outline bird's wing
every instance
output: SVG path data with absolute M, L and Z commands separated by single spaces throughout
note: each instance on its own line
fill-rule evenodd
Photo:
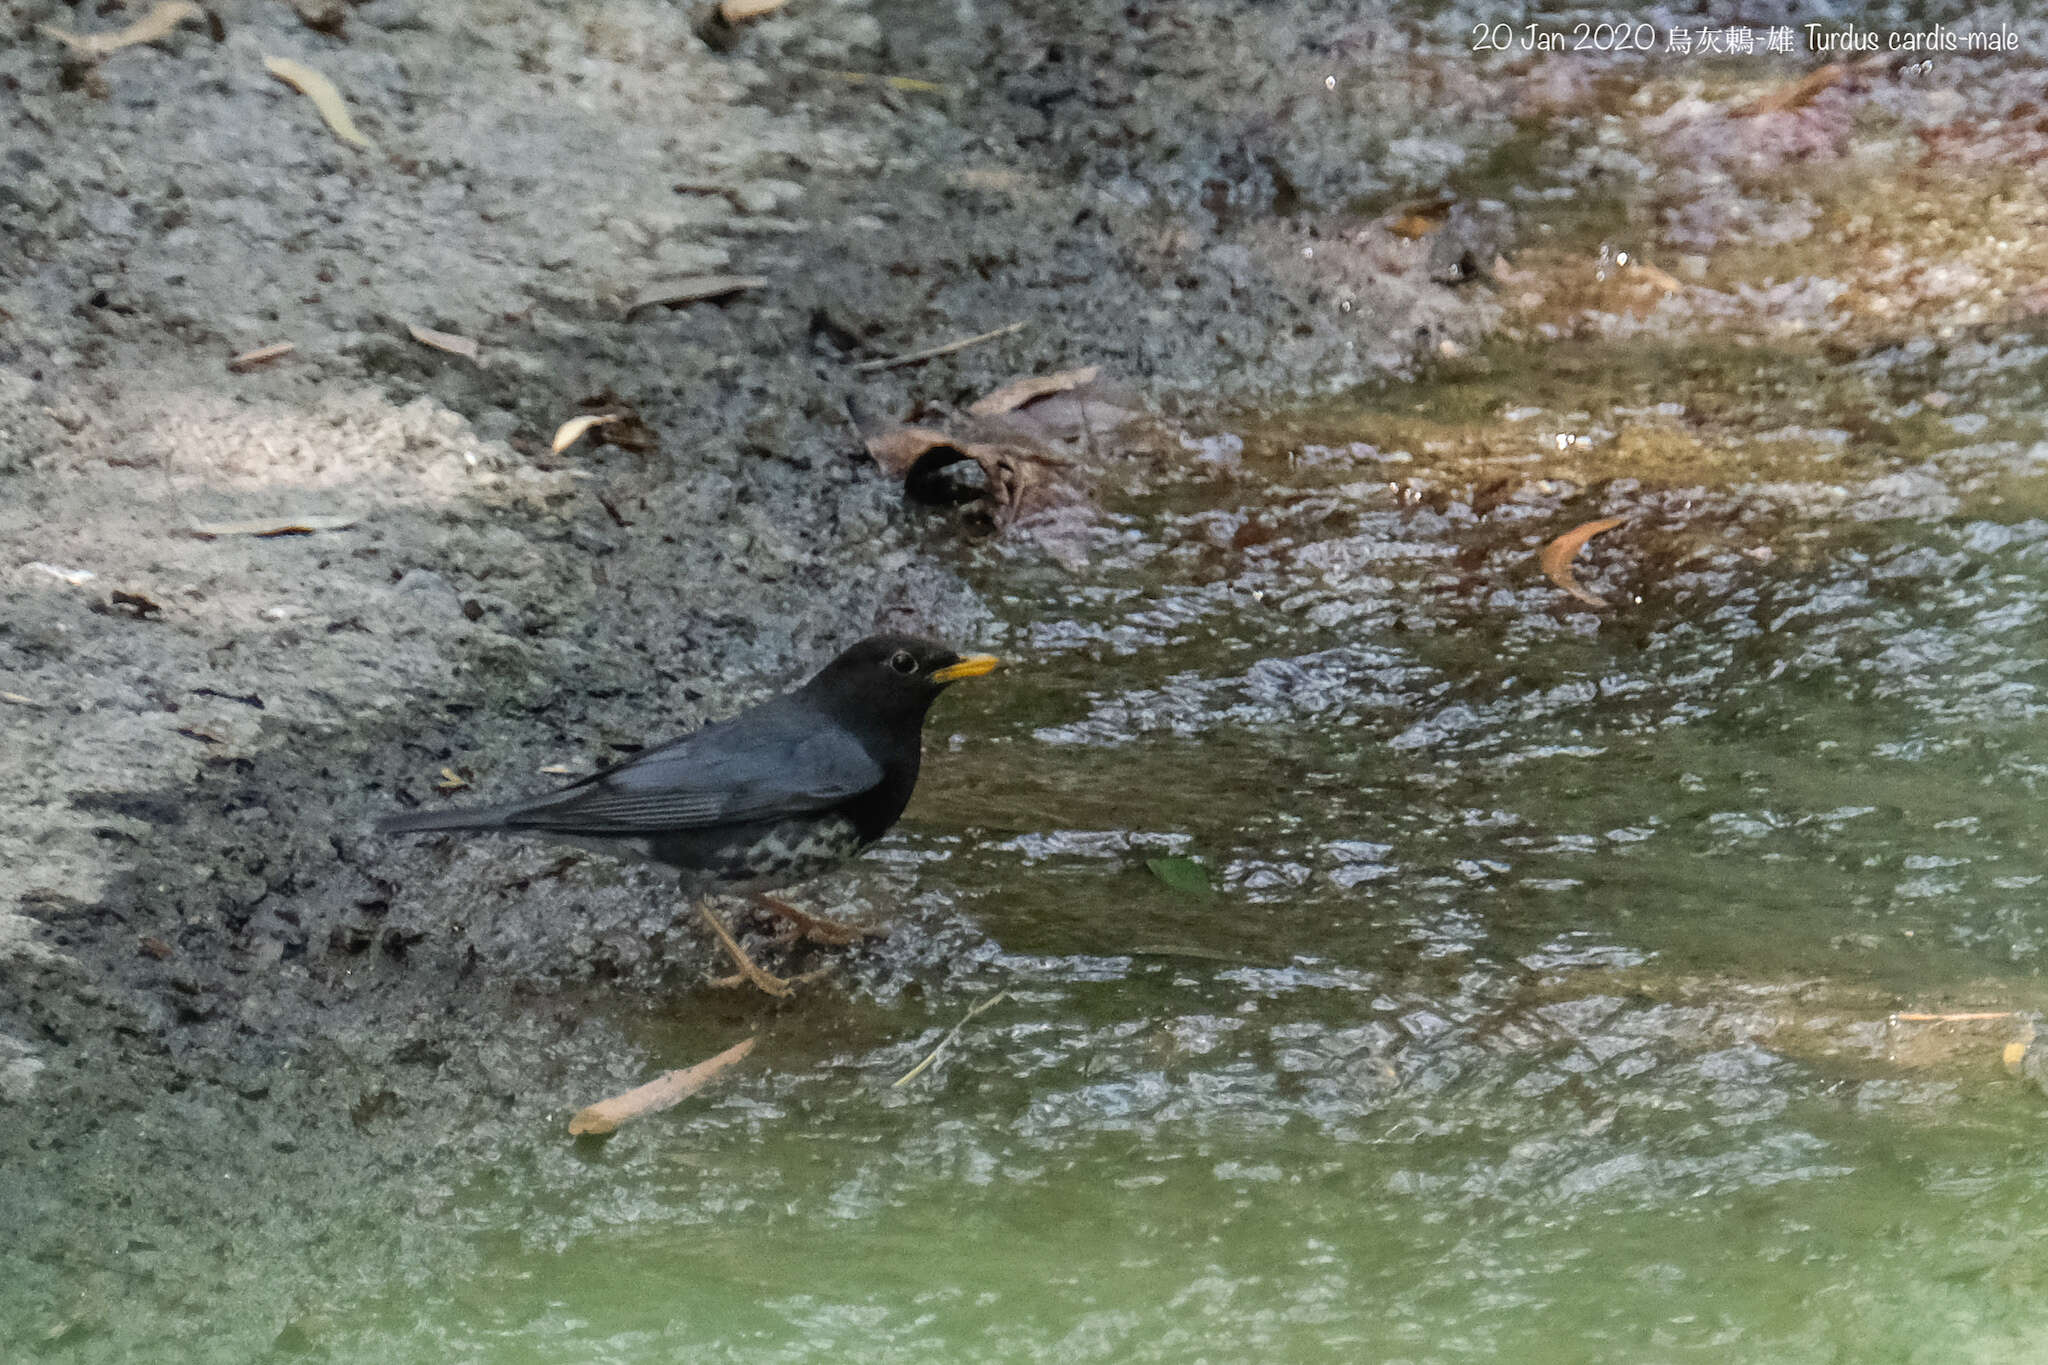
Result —
M 707 727 L 556 792 L 519 805 L 505 815 L 503 826 L 595 835 L 649 834 L 826 809 L 877 785 L 885 776 L 881 767 L 849 732 L 782 698 L 732 720 Z

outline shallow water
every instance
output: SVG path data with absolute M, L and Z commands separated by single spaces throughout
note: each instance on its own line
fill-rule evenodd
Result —
M 1131 473 L 1091 565 L 1073 577 L 991 550 L 975 570 L 1006 620 L 1016 672 L 947 699 L 914 816 L 870 874 L 930 941 L 770 1018 L 753 1060 L 708 1096 L 595 1147 L 518 1143 L 434 1210 L 465 1229 L 446 1271 L 323 1316 L 317 1337 L 334 1358 L 448 1360 L 2036 1360 L 2048 1332 L 2041 1091 L 2000 1063 L 2043 1001 L 2048 859 L 2033 808 L 2047 746 L 2040 637 L 2048 602 L 2048 456 L 2020 406 L 2043 352 L 2019 341 L 1983 357 L 1967 420 L 1928 422 L 1879 357 L 1842 375 L 1825 411 L 1786 401 L 1769 358 L 1718 363 L 1654 394 L 1622 386 L 1596 411 L 1484 398 L 1432 434 L 1408 421 L 1431 388 L 1392 389 L 1208 442 L 1179 464 Z M 629 1022 L 662 1065 L 708 1056 L 754 1019 L 683 1002 Z M 1630 517 L 1581 556 L 1582 578 L 1618 604 L 1603 614 L 1572 604 L 1534 569 L 1534 547 L 1579 520 Z M 1608 447 L 1663 430 L 1714 446 L 1725 459 L 1616 478 Z M 1146 862 L 1193 857 L 1214 883 L 1208 896 L 1169 889 Z M 920 1079 L 893 1086 L 959 1018 L 1001 991 Z M 1961 1024 L 1895 1018 L 1899 1011 L 2007 1013 Z

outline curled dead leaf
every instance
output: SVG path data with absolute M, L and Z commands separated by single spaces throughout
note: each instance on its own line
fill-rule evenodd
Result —
M 290 0 L 302 23 L 314 30 L 336 38 L 346 37 L 347 9 L 341 0 Z
M 914 427 L 898 427 L 863 436 L 867 450 L 884 472 L 899 479 L 907 479 L 922 458 L 935 450 L 950 451 L 950 456 L 944 462 L 949 464 L 966 457 L 945 433 L 932 428 Z
M 374 144 L 355 124 L 338 90 L 328 78 L 310 67 L 291 59 L 265 56 L 264 63 L 270 74 L 302 93 L 311 101 L 329 127 L 341 140 L 367 150 L 374 149 Z
M 720 16 L 727 24 L 738 25 L 759 19 L 783 7 L 789 0 L 721 0 L 717 7 Z
M 714 51 L 723 52 L 732 50 L 740 41 L 746 27 L 783 7 L 787 0 L 717 0 L 698 11 L 692 21 L 693 32 Z
M 1389 233 L 1407 240 L 1417 240 L 1433 233 L 1443 227 L 1448 220 L 1455 201 L 1451 196 L 1436 195 L 1406 202 L 1394 208 L 1385 219 L 1386 229 Z
M 95 59 L 129 46 L 154 42 L 170 34 L 179 25 L 189 20 L 204 17 L 204 11 L 200 5 L 182 0 L 163 0 L 142 17 L 124 28 L 106 33 L 79 35 L 46 23 L 40 26 L 43 33 L 65 44 L 81 55 Z
M 1135 394 L 1115 389 L 1099 379 L 1070 388 L 1043 394 L 1010 411 L 982 419 L 1002 429 L 1054 444 L 1059 449 L 1075 448 L 1087 454 L 1098 451 L 1101 440 L 1142 417 L 1145 406 Z
M 475 361 L 479 354 L 479 344 L 473 339 L 408 323 L 408 330 L 413 339 L 421 344 Z
M 1100 376 L 1100 366 L 1088 366 L 1041 376 L 1021 378 L 1004 385 L 970 405 L 968 412 L 976 416 L 995 416 L 1020 408 L 1038 399 L 1065 392 L 1091 384 Z
M 118 612 L 134 619 L 160 618 L 164 614 L 161 605 L 144 594 L 115 589 L 110 593 L 108 608 L 110 612 Z
M 593 443 L 615 447 L 637 455 L 651 454 L 659 449 L 659 437 L 652 427 L 641 417 L 635 405 L 608 386 L 602 391 L 579 401 L 588 414 L 607 417 L 613 420 L 595 424 L 578 434 L 588 436 Z
M 672 307 L 694 302 L 717 300 L 748 290 L 766 286 L 769 282 L 768 276 L 717 274 L 676 277 L 652 283 L 639 290 L 626 304 L 625 313 L 629 317 L 647 308 L 659 305 Z
M 448 794 L 468 788 L 470 782 L 445 765 L 438 780 L 433 784 L 436 791 Z
M 1539 555 L 1539 565 L 1551 581 L 1573 597 L 1593 607 L 1604 609 L 1609 605 L 1606 600 L 1585 589 L 1572 574 L 1571 565 L 1574 558 L 1592 538 L 1623 524 L 1627 518 L 1611 517 L 1587 522 L 1570 530 L 1547 543 Z
M 707 1060 L 688 1068 L 670 1071 L 635 1089 L 586 1107 L 575 1114 L 569 1123 L 569 1133 L 576 1136 L 598 1136 L 611 1133 L 628 1120 L 671 1107 L 699 1091 L 720 1074 L 745 1058 L 754 1048 L 757 1039 L 750 1037 Z
M 1072 463 L 1043 445 L 1022 438 L 964 439 L 927 427 L 902 427 L 864 436 L 868 451 L 882 470 L 904 482 L 906 494 L 922 502 L 958 501 L 946 495 L 937 474 L 954 464 L 970 460 L 982 470 L 986 497 L 993 506 L 996 525 L 1005 526 L 1032 515 L 1082 503 L 1087 500 Z
M 558 454 L 574 444 L 593 428 L 621 421 L 624 414 L 606 413 L 580 416 L 563 423 L 557 430 L 551 442 L 551 451 Z
M 295 343 L 286 341 L 259 347 L 239 353 L 228 361 L 228 368 L 234 373 L 242 373 L 295 352 Z
M 207 538 L 244 535 L 255 537 L 270 537 L 307 534 L 345 529 L 356 524 L 357 518 L 346 516 L 302 516 L 271 519 L 191 524 L 188 528 L 192 534 Z

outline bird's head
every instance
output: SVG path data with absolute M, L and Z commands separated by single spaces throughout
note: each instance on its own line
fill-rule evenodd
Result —
M 1000 659 L 986 654 L 963 655 L 937 642 L 900 634 L 880 634 L 864 639 L 839 654 L 806 685 L 804 691 L 836 714 L 858 713 L 888 721 L 914 720 L 920 723 L 937 695 L 953 682 L 986 675 L 999 667 Z

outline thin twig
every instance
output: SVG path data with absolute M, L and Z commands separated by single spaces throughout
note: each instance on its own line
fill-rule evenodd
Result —
M 901 1088 L 930 1068 L 947 1046 L 955 1040 L 968 1023 L 1004 999 L 1008 994 L 1006 989 L 969 1010 L 962 1018 L 917 1065 L 893 1083 L 892 1088 Z
M 1989 1011 L 1987 1012 L 1933 1013 L 1905 1012 L 1897 1013 L 1892 1017 L 1898 1022 L 1962 1022 L 1985 1021 L 2014 1018 L 2017 1011 Z
M 1027 324 L 1021 320 L 981 334 L 956 340 L 900 356 L 859 362 L 852 367 L 856 372 L 869 373 L 922 362 L 966 349 L 1022 330 Z

